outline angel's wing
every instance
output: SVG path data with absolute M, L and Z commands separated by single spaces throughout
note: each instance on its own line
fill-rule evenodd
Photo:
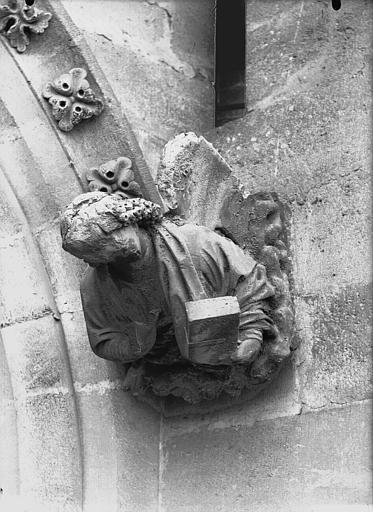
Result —
M 210 228 L 231 239 L 266 267 L 268 277 L 276 291 L 272 304 L 271 314 L 279 333 L 276 341 L 266 347 L 264 352 L 253 365 L 253 373 L 260 380 L 267 380 L 277 369 L 282 360 L 288 356 L 292 345 L 293 317 L 293 309 L 289 285 L 290 267 L 288 255 L 285 227 L 286 210 L 274 193 L 266 192 L 251 195 L 246 192 L 228 165 L 218 152 L 203 137 L 199 137 L 192 133 L 186 133 L 177 136 L 166 145 L 157 180 L 158 188 L 171 214 Z

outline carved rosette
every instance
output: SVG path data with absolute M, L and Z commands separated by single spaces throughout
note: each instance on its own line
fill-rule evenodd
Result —
M 119 157 L 118 159 L 109 161 L 96 168 L 92 168 L 85 176 L 87 183 L 87 187 L 89 191 L 93 192 L 97 191 L 117 194 L 123 197 L 142 197 L 142 195 L 139 184 L 135 181 L 135 177 L 132 168 L 132 161 L 127 157 Z
M 104 107 L 102 100 L 97 98 L 90 87 L 89 83 L 86 79 L 87 73 L 83 68 L 73 68 L 67 73 L 62 74 L 52 82 L 48 82 L 45 86 L 42 93 L 44 98 L 48 99 L 52 107 L 52 115 L 58 122 L 58 126 L 61 130 L 66 132 L 70 131 L 78 124 L 85 119 L 91 118 L 93 116 L 97 116 L 102 112 Z
M 0 33 L 4 35 L 9 41 L 10 45 L 16 49 L 20 53 L 25 51 L 30 42 L 27 32 L 32 32 L 38 34 L 43 33 L 47 28 L 52 15 L 51 13 L 43 11 L 34 7 L 34 0 L 8 0 L 7 5 L 0 6 Z

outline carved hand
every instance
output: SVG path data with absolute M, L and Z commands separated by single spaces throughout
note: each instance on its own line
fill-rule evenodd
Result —
M 130 336 L 126 333 L 109 329 L 100 331 L 99 336 L 100 340 L 97 345 L 93 347 L 94 352 L 100 357 L 110 360 L 126 363 L 133 361 L 141 357 L 141 351 L 139 346 L 134 344 Z
M 229 356 L 222 356 L 219 360 L 221 365 L 222 364 L 232 365 L 232 363 L 245 364 L 249 363 L 255 360 L 259 353 L 261 349 L 263 340 L 262 333 L 259 329 L 253 329 L 247 332 L 247 330 L 241 333 L 238 341 L 236 350 Z
M 257 356 L 261 349 L 263 339 L 262 332 L 258 329 L 253 329 L 248 331 L 244 331 L 240 336 L 238 342 L 238 346 L 231 358 L 232 361 L 238 363 L 244 363 L 246 364 L 254 360 Z
M 144 356 L 150 350 L 154 343 L 154 326 L 136 322 L 122 330 L 107 329 L 100 331 L 100 341 L 94 349 L 97 355 L 106 359 L 117 361 L 125 363 L 134 361 Z

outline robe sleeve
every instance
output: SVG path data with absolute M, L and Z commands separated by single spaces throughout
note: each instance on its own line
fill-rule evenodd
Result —
M 236 295 L 238 299 L 240 307 L 239 339 L 251 337 L 250 330 L 254 336 L 254 331 L 261 331 L 265 337 L 271 337 L 275 336 L 276 331 L 272 320 L 269 315 L 270 308 L 268 300 L 274 295 L 274 288 L 269 282 L 266 273 L 265 267 L 260 264 L 256 264 L 250 273 L 240 278 L 237 287 Z
M 239 339 L 255 338 L 261 341 L 262 332 L 266 338 L 274 336 L 276 331 L 272 320 L 269 315 L 270 308 L 269 299 L 274 296 L 275 290 L 268 280 L 265 267 L 257 262 L 232 241 L 217 234 L 206 231 L 195 246 L 199 246 L 199 257 L 196 252 L 193 256 L 195 262 L 199 258 L 202 264 L 203 276 L 204 281 L 221 296 L 226 295 L 236 295 L 240 306 Z
M 100 357 L 110 360 L 125 363 L 134 361 L 144 356 L 153 346 L 156 336 L 156 325 L 132 321 L 125 316 L 118 298 L 115 292 L 114 285 L 103 272 L 97 269 L 89 269 L 81 283 L 81 295 L 83 310 L 86 322 L 89 341 L 93 352 Z

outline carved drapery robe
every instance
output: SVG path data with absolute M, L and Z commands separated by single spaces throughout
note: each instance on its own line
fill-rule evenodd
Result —
M 247 336 L 258 337 L 262 331 L 264 339 L 274 336 L 274 329 L 272 321 L 268 314 L 269 308 L 268 301 L 274 294 L 274 289 L 267 279 L 264 266 L 257 263 L 237 245 L 223 236 L 205 227 L 188 224 L 178 226 L 166 220 L 152 228 L 151 237 L 156 256 L 158 273 L 157 277 L 161 290 L 154 301 L 149 293 L 129 282 L 120 282 L 112 276 L 107 265 L 89 269 L 81 285 L 82 303 L 91 347 L 98 356 L 114 361 L 131 362 L 144 356 L 151 358 L 153 353 L 162 342 L 160 338 L 167 327 L 173 326 L 177 344 L 181 353 L 184 357 L 182 339 L 185 334 L 185 302 L 193 300 L 236 295 L 240 306 L 239 338 L 243 340 Z

